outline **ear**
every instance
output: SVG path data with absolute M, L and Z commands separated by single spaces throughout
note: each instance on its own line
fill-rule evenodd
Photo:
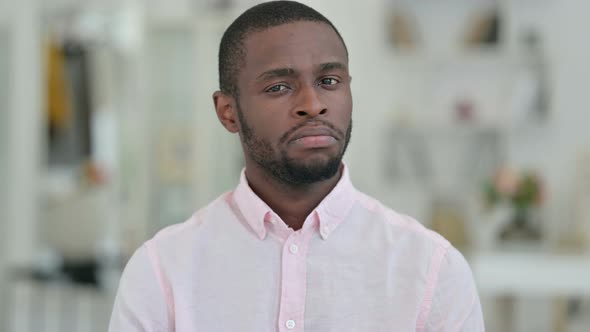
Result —
M 216 91 L 213 95 L 213 100 L 217 116 L 222 125 L 231 133 L 237 133 L 239 130 L 237 115 L 237 110 L 235 106 L 235 102 L 234 98 L 220 91 Z

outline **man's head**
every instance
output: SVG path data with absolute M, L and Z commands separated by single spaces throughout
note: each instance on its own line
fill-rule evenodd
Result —
M 237 18 L 226 30 L 221 40 L 218 57 L 219 81 L 220 91 L 237 98 L 239 94 L 239 90 L 236 82 L 240 69 L 244 64 L 246 52 L 244 41 L 248 34 L 254 32 L 261 31 L 284 24 L 303 21 L 324 23 L 330 26 L 338 36 L 346 50 L 345 43 L 337 30 L 329 20 L 320 13 L 309 7 L 294 1 L 271 1 L 260 4 L 249 9 Z
M 336 174 L 350 137 L 352 102 L 348 69 L 348 54 L 343 40 L 332 24 L 323 16 L 307 6 L 291 1 L 273 1 L 252 7 L 236 19 L 225 32 L 220 45 L 219 60 L 220 91 L 214 94 L 215 107 L 220 121 L 231 132 L 239 132 L 246 160 L 246 167 L 257 167 L 277 180 L 290 185 L 303 185 L 331 178 Z

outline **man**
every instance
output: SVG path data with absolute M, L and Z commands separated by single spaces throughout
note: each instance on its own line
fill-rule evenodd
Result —
M 137 250 L 124 271 L 111 320 L 110 331 L 358 331 L 484 331 L 478 296 L 469 267 L 461 255 L 444 239 L 412 219 L 388 209 L 375 200 L 355 190 L 349 179 L 348 170 L 341 161 L 351 135 L 352 103 L 347 49 L 339 33 L 325 17 L 312 9 L 296 2 L 278 1 L 258 5 L 245 12 L 232 23 L 222 38 L 219 54 L 220 91 L 214 93 L 213 98 L 219 120 L 227 130 L 240 136 L 246 164 L 238 187 L 199 211 L 187 222 L 164 229 Z

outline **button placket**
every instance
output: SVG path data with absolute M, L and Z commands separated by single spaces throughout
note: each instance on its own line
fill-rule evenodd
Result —
M 306 259 L 307 243 L 311 237 L 302 233 L 292 233 L 286 240 L 283 246 L 281 284 L 281 293 L 279 319 L 279 331 L 303 331 L 303 317 L 305 301 L 306 285 Z

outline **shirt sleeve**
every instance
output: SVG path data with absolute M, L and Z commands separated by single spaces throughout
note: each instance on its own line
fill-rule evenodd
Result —
M 169 306 L 162 283 L 162 279 L 159 275 L 160 271 L 155 270 L 158 265 L 150 258 L 148 246 L 144 245 L 136 251 L 127 264 L 122 275 L 114 304 L 109 327 L 109 332 L 172 332 L 174 328 L 169 313 Z
M 473 276 L 470 267 L 460 252 L 451 246 L 441 263 L 437 284 L 433 295 L 431 308 L 425 328 L 425 332 L 481 332 L 485 331 L 482 311 L 479 298 Z

